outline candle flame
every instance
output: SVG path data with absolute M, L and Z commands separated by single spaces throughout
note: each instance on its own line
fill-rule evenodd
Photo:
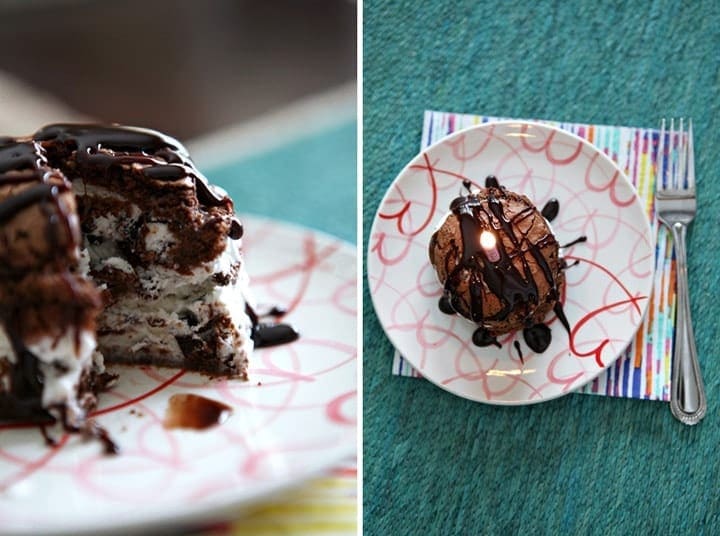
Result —
M 489 231 L 485 230 L 480 233 L 480 244 L 486 251 L 495 248 L 496 244 L 496 238 L 494 234 Z

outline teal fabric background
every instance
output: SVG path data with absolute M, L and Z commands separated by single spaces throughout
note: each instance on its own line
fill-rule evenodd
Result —
M 356 122 L 348 121 L 312 134 L 307 135 L 250 157 L 216 166 L 209 163 L 203 166 L 203 171 L 210 181 L 226 189 L 234 201 L 236 210 L 241 213 L 250 213 L 290 222 L 323 231 L 353 243 L 357 242 L 357 163 Z
M 495 407 L 462 400 L 422 380 L 394 377 L 390 373 L 391 347 L 376 318 L 364 279 L 364 527 L 366 534 L 720 534 L 720 405 L 720 357 L 718 353 L 719 286 L 720 136 L 720 3 L 665 0 L 646 2 L 429 2 L 365 0 L 364 5 L 364 178 L 363 245 L 366 256 L 369 231 L 379 202 L 395 176 L 419 150 L 423 110 L 431 109 L 504 116 L 655 127 L 663 116 L 694 118 L 699 215 L 690 231 L 689 271 L 697 344 L 706 383 L 709 409 L 707 417 L 696 427 L 686 427 L 672 418 L 667 404 L 575 394 L 538 405 L 522 407 Z

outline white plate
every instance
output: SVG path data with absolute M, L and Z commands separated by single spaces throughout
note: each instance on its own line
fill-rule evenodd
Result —
M 493 404 L 514 405 L 535 403 L 561 396 L 592 380 L 608 367 L 629 343 L 641 323 L 651 293 L 654 256 L 654 242 L 647 217 L 631 184 L 617 166 L 589 143 L 569 133 L 540 123 L 506 121 L 479 125 L 451 135 L 423 151 L 404 168 L 388 190 L 378 210 L 369 239 L 367 265 L 369 287 L 375 309 L 384 330 L 399 352 L 426 378 L 460 397 Z M 463 192 L 462 180 L 467 179 L 482 187 L 486 176 L 493 174 L 505 188 L 526 194 L 540 209 L 551 197 L 560 200 L 560 212 L 551 225 L 561 245 L 586 234 L 588 241 L 563 250 L 568 263 L 581 262 L 566 269 L 567 284 L 564 310 L 572 328 L 569 335 L 554 315 L 545 319 L 552 331 L 552 343 L 544 353 L 534 354 L 525 344 L 520 332 L 501 337 L 502 348 L 473 346 L 470 338 L 476 326 L 465 319 L 440 313 L 437 304 L 443 290 L 428 259 L 428 240 L 449 208 L 451 200 Z M 512 343 L 520 341 L 523 363 Z
M 98 441 L 83 442 L 78 436 L 62 437 L 60 448 L 47 448 L 37 428 L 2 429 L 0 442 L 0 533 L 96 533 L 111 530 L 121 531 L 216 519 L 281 489 L 294 485 L 356 454 L 356 248 L 338 240 L 312 231 L 255 217 L 243 216 L 245 257 L 258 303 L 278 304 L 290 308 L 285 320 L 297 328 L 302 338 L 291 344 L 257 350 L 252 358 L 249 381 L 210 380 L 207 376 L 167 369 L 123 369 L 119 386 L 100 397 L 100 408 L 107 411 L 97 418 L 121 447 L 122 453 L 115 457 L 102 456 Z M 170 395 L 190 392 L 223 402 L 235 408 L 226 423 L 204 431 L 165 430 L 161 425 Z

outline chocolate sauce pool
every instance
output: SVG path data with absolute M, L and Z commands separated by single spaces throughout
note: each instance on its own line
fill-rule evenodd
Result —
M 175 394 L 170 397 L 166 411 L 163 426 L 168 429 L 178 428 L 198 430 L 203 430 L 221 424 L 226 421 L 232 412 L 232 406 L 195 394 Z
M 531 327 L 523 329 L 523 337 L 527 345 L 536 353 L 541 353 L 545 351 L 550 344 L 552 337 L 550 328 L 546 325 L 542 323 L 538 323 Z
M 551 198 L 545 205 L 541 211 L 541 213 L 548 222 L 552 222 L 557 216 L 559 212 L 559 201 L 555 198 Z
M 459 221 L 463 247 L 461 260 L 445 280 L 443 295 L 438 302 L 439 309 L 446 314 L 458 314 L 464 304 L 472 320 L 479 323 L 485 320 L 506 320 L 518 299 L 526 301 L 538 301 L 538 289 L 527 261 L 522 255 L 522 269 L 516 268 L 500 240 L 496 245 L 500 257 L 499 261 L 491 262 L 477 238 L 483 230 L 474 211 L 485 210 L 477 199 L 470 196 L 460 196 L 451 202 L 450 209 Z M 533 259 L 539 267 L 557 300 L 553 309 L 564 328 L 570 333 L 570 327 L 559 298 L 560 293 L 550 268 L 540 249 L 555 238 L 550 234 L 536 243 L 532 243 L 524 236 L 516 237 L 517 224 L 534 211 L 531 207 L 509 218 L 505 215 L 502 204 L 490 190 L 487 201 L 488 209 L 500 226 L 500 230 L 508 236 L 516 248 L 525 243 Z M 543 322 L 523 328 L 523 338 L 530 349 L 537 353 L 543 353 L 549 346 L 552 339 L 551 329 Z M 486 319 L 483 314 L 483 283 L 494 294 L 503 305 L 502 311 Z M 472 336 L 473 344 L 480 347 L 494 346 L 501 347 L 497 337 L 483 327 L 477 327 Z M 553 221 L 559 213 L 560 205 L 556 198 L 551 198 L 541 210 L 542 216 L 549 222 Z M 464 298 L 454 291 L 459 285 L 465 271 L 469 276 L 470 303 L 464 303 Z M 495 175 L 490 175 L 485 180 L 485 188 L 502 189 Z M 586 241 L 588 237 L 582 236 L 577 239 L 559 247 L 564 248 Z M 516 339 L 513 344 L 522 362 L 523 358 L 519 343 Z M 463 184 L 470 194 L 471 181 L 465 180 Z M 569 266 L 563 261 L 560 269 L 565 269 Z
M 246 313 L 252 321 L 252 329 L 251 336 L 256 348 L 268 347 L 293 342 L 299 338 L 299 334 L 291 325 L 282 323 L 270 322 L 263 322 L 262 318 L 266 316 L 279 317 L 285 314 L 285 310 L 276 306 L 268 311 L 262 311 L 260 315 L 248 304 L 246 304 Z

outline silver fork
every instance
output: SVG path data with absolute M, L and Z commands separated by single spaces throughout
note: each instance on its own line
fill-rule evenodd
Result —
M 657 177 L 656 194 L 656 207 L 658 219 L 669 228 L 672 234 L 676 256 L 677 286 L 677 307 L 675 341 L 672 365 L 670 409 L 673 415 L 682 422 L 688 425 L 696 424 L 704 417 L 707 407 L 705 391 L 698 361 L 691 319 L 687 270 L 686 237 L 688 227 L 696 213 L 696 201 L 692 125 L 690 119 L 688 132 L 684 131 L 682 118 L 679 123 L 679 128 L 676 132 L 671 119 L 668 141 L 667 161 L 670 171 L 667 175 L 663 172 Z M 658 158 L 665 158 L 665 120 L 662 120 Z M 677 136 L 676 151 L 672 150 Z

